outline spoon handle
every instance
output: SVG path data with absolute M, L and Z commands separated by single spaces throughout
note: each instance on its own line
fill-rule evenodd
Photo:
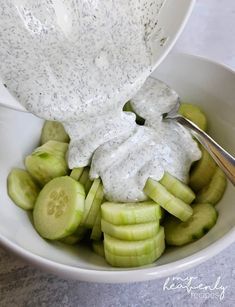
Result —
M 178 115 L 174 117 L 169 117 L 169 119 L 177 121 L 180 124 L 189 130 L 210 154 L 215 161 L 224 172 L 232 183 L 234 186 L 235 184 L 235 158 L 226 151 L 217 143 L 206 133 L 203 131 L 196 125 L 192 122 L 184 117 L 179 115 Z

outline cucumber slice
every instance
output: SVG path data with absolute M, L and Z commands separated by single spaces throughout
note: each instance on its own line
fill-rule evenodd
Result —
M 213 206 L 209 204 L 193 204 L 193 214 L 187 222 L 181 222 L 177 219 L 173 217 L 169 217 L 164 224 L 166 240 L 167 244 L 172 245 L 180 246 L 191 242 L 196 240 L 200 238 L 204 235 L 216 224 L 217 218 L 217 213 Z
M 144 119 L 135 112 L 132 106 L 130 101 L 129 101 L 124 105 L 123 110 L 123 111 L 127 112 L 131 112 L 135 113 L 136 117 L 136 123 L 140 125 L 144 125 L 145 121 L 145 119 Z
M 8 194 L 9 196 L 16 205 L 23 209 L 28 210 L 29 210 L 33 209 L 36 199 L 40 190 L 36 183 L 35 183 L 33 179 L 27 171 L 21 169 L 15 168 L 13 169 L 12 169 L 8 176 L 7 180 L 7 184 Z
M 91 206 L 90 210 L 89 210 L 87 218 L 84 223 L 84 226 L 88 228 L 93 228 L 98 212 L 100 212 L 100 208 L 104 197 L 103 187 L 101 183 L 100 183 Z
M 81 226 L 79 226 L 76 231 L 72 234 L 60 240 L 61 242 L 69 245 L 73 245 L 82 240 L 84 237 L 87 231 L 87 229 Z
M 84 168 L 75 168 L 71 171 L 70 176 L 71 177 L 76 180 L 78 181 L 80 178 L 83 172 Z
M 227 184 L 227 180 L 225 175 L 219 167 L 217 167 L 215 173 L 212 178 L 209 184 L 203 188 L 198 193 L 196 197 L 196 202 L 210 203 L 210 204 L 214 205 L 218 203 L 221 199 L 226 189 Z
M 166 212 L 163 208 L 162 211 L 162 215 L 160 219 L 160 225 L 162 223 L 167 215 L 166 216 Z
M 141 255 L 150 253 L 157 248 L 161 244 L 164 239 L 164 230 L 161 226 L 158 232 L 155 236 L 144 240 L 134 241 L 129 241 L 117 239 L 108 235 L 104 232 L 104 249 L 111 253 L 115 255 L 124 256 L 141 256 Z
M 60 157 L 65 155 L 68 149 L 68 144 L 66 143 L 55 141 L 52 140 L 36 148 L 33 153 L 38 155 L 44 153 L 46 148 L 46 152 L 47 152 L 56 156 Z
M 114 267 L 128 268 L 133 267 L 137 267 L 146 265 L 151 264 L 155 261 L 161 256 L 164 251 L 165 247 L 165 244 L 164 247 L 160 246 L 148 254 L 141 255 L 137 256 L 125 256 L 115 255 L 106 250 L 105 251 L 105 259 L 107 263 Z
M 25 165 L 28 171 L 33 178 L 42 186 L 49 182 L 53 178 L 65 175 L 68 173 L 68 167 L 65 158 L 66 153 L 68 148 L 68 144 L 55 141 L 50 141 L 45 144 L 35 149 L 33 153 L 27 156 L 25 160 Z
M 135 241 L 147 239 L 152 237 L 156 235 L 159 229 L 159 220 L 152 222 L 139 224 L 127 225 L 114 225 L 102 219 L 101 222 L 101 228 L 103 232 L 115 238 L 125 240 L 131 241 Z
M 186 203 L 189 204 L 195 199 L 195 195 L 193 191 L 185 184 L 176 178 L 170 175 L 169 173 L 165 172 L 163 177 L 159 182 L 172 194 L 176 197 L 180 199 Z
M 85 225 L 86 220 L 88 216 L 90 210 L 92 206 L 92 204 L 95 198 L 95 196 L 101 182 L 100 183 L 100 179 L 95 179 L 93 182 L 91 187 L 86 197 L 85 201 L 85 205 L 84 212 L 82 220 L 82 225 Z
M 61 142 L 69 143 L 70 140 L 68 134 L 66 133 L 64 128 L 62 124 L 56 121 L 45 121 L 44 125 L 42 129 L 41 138 L 41 144 L 43 144 L 51 140 L 53 140 Z
M 78 241 L 79 243 L 79 239 L 76 235 L 72 234 L 73 235 L 70 235 L 60 240 L 60 242 L 61 242 L 68 245 L 75 245 Z
M 193 212 L 192 208 L 190 206 L 174 196 L 169 192 L 168 192 L 166 188 L 158 182 L 150 178 L 149 178 L 144 188 L 144 192 L 152 199 L 156 202 L 167 211 L 178 218 L 183 221 L 185 221 L 190 218 Z
M 205 131 L 207 130 L 207 119 L 204 113 L 198 106 L 191 104 L 186 103 L 182 103 L 180 106 L 178 113 L 190 120 L 194 123 L 201 129 Z
M 104 257 L 105 256 L 104 249 L 103 241 L 93 241 L 92 244 L 92 248 L 95 253 L 102 257 Z
M 84 186 L 86 194 L 88 193 L 92 185 L 93 181 L 91 181 L 88 177 L 88 179 L 85 184 Z
M 33 216 L 35 228 L 42 237 L 52 240 L 60 239 L 73 233 L 78 227 L 81 221 L 84 209 L 85 192 L 83 186 L 78 182 L 68 176 L 55 178 L 45 185 L 39 194 L 34 207 Z
M 90 238 L 92 240 L 100 240 L 102 236 L 101 225 L 101 212 L 99 211 L 96 218 L 94 226 L 93 226 Z
M 83 185 L 85 186 L 86 183 L 89 178 L 89 168 L 87 167 L 86 166 L 83 170 L 82 174 L 81 174 L 79 182 Z
M 131 203 L 122 204 L 120 203 L 106 202 L 101 205 L 101 217 L 106 221 L 113 224 L 118 225 L 126 225 L 140 223 L 145 223 L 154 221 L 159 220 L 162 216 L 162 210 L 159 205 L 152 201 L 147 201 L 149 202 Z
M 212 178 L 215 172 L 217 166 L 215 162 L 206 150 L 202 147 L 200 147 L 202 154 L 202 156 L 200 160 L 194 164 L 190 173 L 189 184 L 189 185 L 193 190 L 197 192 L 205 186 L 208 185 Z
M 92 182 L 89 178 L 89 173 L 90 169 L 87 167 L 85 168 L 84 169 L 80 177 L 79 182 L 84 186 L 86 194 L 88 193 L 92 185 L 93 181 Z
M 126 256 L 120 255 L 116 255 L 109 251 L 109 250 L 105 249 L 105 258 L 108 263 L 113 266 L 118 267 L 134 267 L 141 266 L 153 263 L 155 261 L 161 256 L 165 249 L 164 231 L 162 227 L 161 226 L 161 230 L 159 232 L 159 239 L 158 246 L 156 246 L 153 250 L 146 254 L 136 255 L 131 255 L 133 256 L 127 255 Z

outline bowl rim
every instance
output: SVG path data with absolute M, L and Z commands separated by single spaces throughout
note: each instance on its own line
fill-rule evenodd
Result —
M 187 12 L 184 17 L 178 30 L 175 34 L 170 43 L 163 54 L 158 59 L 153 67 L 152 72 L 162 63 L 172 49 L 178 39 L 182 33 L 185 27 L 188 20 L 191 15 L 196 2 L 196 0 L 188 0 L 190 1 Z
M 29 263 L 34 265 L 47 271 L 63 277 L 84 281 L 104 283 L 118 283 L 137 282 L 161 278 L 166 277 L 190 268 L 197 265 L 214 256 L 232 244 L 235 240 L 235 225 L 223 236 L 208 246 L 197 252 L 191 255 L 170 263 L 148 268 L 143 267 L 131 269 L 119 270 L 110 270 L 88 269 L 63 264 L 50 260 L 35 254 L 12 242 L 0 234 L 0 243 L 1 245 Z M 235 72 L 232 68 L 225 65 L 204 57 L 180 52 L 174 52 L 172 55 L 190 58 L 194 60 L 199 60 L 219 67 L 220 68 L 228 71 L 235 75 Z

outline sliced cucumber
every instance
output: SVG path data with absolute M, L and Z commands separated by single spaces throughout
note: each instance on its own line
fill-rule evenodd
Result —
M 88 215 L 84 223 L 84 226 L 88 228 L 93 228 L 98 212 L 100 212 L 100 208 L 104 197 L 103 187 L 101 183 L 100 184 L 95 195 L 95 197 L 93 201 L 90 209 L 88 213 Z
M 86 220 L 88 216 L 90 210 L 92 206 L 92 204 L 95 198 L 96 194 L 97 191 L 101 182 L 100 183 L 100 179 L 95 179 L 93 182 L 91 187 L 86 197 L 85 201 L 85 205 L 84 212 L 82 220 L 82 225 L 85 225 Z
M 92 241 L 92 248 L 95 253 L 102 257 L 106 256 L 105 255 L 104 252 L 104 248 L 103 241 Z
M 132 112 L 136 114 L 136 123 L 140 125 L 144 125 L 145 121 L 145 119 L 144 119 L 135 112 L 132 106 L 130 101 L 129 101 L 124 105 L 123 110 L 123 111 L 128 112 Z
M 134 241 L 129 241 L 117 239 L 108 235 L 104 232 L 104 247 L 106 252 L 106 250 L 109 252 L 115 255 L 126 256 L 137 256 L 150 253 L 154 250 L 159 246 L 161 245 L 162 241 L 163 239 L 164 241 L 164 230 L 161 226 L 158 232 L 155 236 L 144 240 Z
M 52 240 L 61 239 L 73 233 L 78 227 L 81 221 L 84 209 L 85 192 L 83 186 L 78 182 L 68 176 L 55 178 L 45 185 L 39 194 L 34 207 L 33 216 L 35 228 L 42 237 Z
M 164 251 L 165 247 L 160 247 L 160 246 L 148 254 L 145 254 L 137 256 L 125 256 L 115 255 L 106 250 L 105 251 L 105 259 L 107 263 L 114 267 L 128 268 L 131 267 L 137 267 L 146 265 L 151 264 L 155 261 L 161 256 Z
M 100 210 L 97 214 L 97 215 L 94 226 L 93 226 L 90 238 L 92 240 L 100 240 L 102 236 L 101 225 L 101 213 Z
M 8 176 L 7 180 L 7 184 L 8 194 L 9 196 L 16 205 L 23 209 L 28 210 L 29 210 L 33 209 L 36 199 L 40 190 L 36 183 L 35 183 L 33 179 L 27 171 L 21 169 L 15 168 L 13 169 L 12 169 Z
M 213 206 L 209 204 L 193 204 L 193 214 L 187 222 L 181 222 L 177 219 L 173 217 L 169 217 L 164 224 L 166 240 L 167 244 L 172 245 L 180 246 L 191 242 L 200 238 L 204 235 L 216 224 L 217 218 L 217 213 Z
M 207 130 L 207 121 L 206 117 L 204 113 L 198 106 L 191 104 L 186 103 L 182 103 L 180 106 L 178 113 L 190 120 L 194 123 L 201 129 L 205 131 Z
M 73 245 L 82 240 L 84 237 L 87 231 L 87 229 L 83 227 L 79 226 L 76 231 L 72 234 L 60 240 L 61 242 L 69 245 Z
M 208 185 L 212 178 L 215 172 L 217 166 L 215 162 L 206 150 L 201 146 L 200 148 L 202 153 L 202 156 L 200 160 L 194 164 L 190 173 L 189 184 L 191 188 L 195 191 L 199 191 L 201 189 L 205 186 Z
M 115 238 L 123 240 L 133 241 L 142 240 L 150 238 L 154 236 L 158 233 L 159 227 L 159 220 L 157 220 L 153 222 L 137 224 L 127 225 L 115 225 L 108 222 L 102 219 L 101 222 L 101 228 L 103 232 Z
M 83 171 L 79 179 L 79 182 L 84 186 L 86 194 L 88 193 L 92 185 L 93 181 L 92 182 L 89 178 L 89 171 L 90 171 L 89 167 L 85 167 L 83 170 Z
M 173 176 L 166 172 L 165 172 L 163 177 L 160 181 L 161 184 L 172 194 L 176 197 L 180 199 L 186 203 L 189 204 L 195 199 L 195 195 L 193 191 L 185 184 Z
M 217 167 L 215 173 L 212 178 L 210 182 L 207 186 L 203 187 L 198 193 L 196 197 L 196 202 L 205 203 L 209 203 L 213 205 L 217 204 L 221 199 L 225 191 L 227 184 L 227 180 L 225 175 L 219 167 Z
M 152 201 L 146 201 L 148 202 L 132 203 L 127 203 L 125 204 L 109 202 L 103 203 L 101 206 L 101 217 L 106 221 L 113 224 L 118 225 L 126 225 L 140 223 L 145 223 L 154 221 L 159 220 L 162 216 L 162 210 L 159 205 Z
M 89 178 L 89 168 L 87 167 L 86 166 L 83 170 L 83 171 L 80 177 L 79 182 L 85 186 L 86 183 Z
M 170 192 L 168 192 L 166 188 L 158 182 L 150 178 L 149 178 L 144 188 L 144 192 L 152 199 L 165 209 L 167 211 L 178 218 L 183 221 L 185 221 L 190 218 L 193 212 L 192 208 L 187 204 L 181 200 L 172 195 Z
M 52 140 L 36 148 L 33 153 L 36 154 L 43 154 L 45 151 L 46 149 L 46 152 L 54 155 L 60 157 L 65 155 L 68 149 L 68 144 L 66 143 L 55 141 Z
M 86 194 L 88 193 L 92 185 L 93 181 L 91 181 L 88 177 L 88 179 L 85 184 L 84 186 Z
M 83 172 L 84 168 L 75 168 L 71 171 L 70 176 L 71 177 L 76 180 L 78 181 L 80 178 Z
M 53 178 L 66 175 L 68 172 L 68 167 L 65 158 L 66 153 L 68 148 L 68 144 L 55 141 L 50 141 L 35 149 L 33 153 L 27 156 L 25 160 L 25 165 L 27 169 L 30 174 L 39 184 L 43 186 Z
M 72 234 L 72 235 L 67 236 L 59 241 L 61 241 L 61 242 L 66 244 L 69 245 L 74 245 L 78 242 L 80 241 L 78 237 L 76 235 Z
M 153 250 L 146 254 L 136 255 L 131 255 L 133 256 L 128 255 L 122 256 L 124 255 L 116 255 L 109 251 L 109 250 L 105 249 L 105 258 L 107 262 L 113 266 L 120 267 L 134 267 L 141 266 L 153 263 L 155 261 L 161 256 L 164 251 L 165 247 L 164 232 L 163 228 L 161 226 L 161 230 L 159 232 L 159 240 L 158 244 Z
M 56 121 L 45 121 L 44 125 L 42 129 L 41 138 L 41 144 L 43 144 L 51 140 L 53 140 L 61 142 L 69 143 L 70 140 L 68 134 L 66 133 L 64 128 L 62 124 Z

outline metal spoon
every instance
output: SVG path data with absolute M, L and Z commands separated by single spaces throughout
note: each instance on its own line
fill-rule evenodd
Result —
M 163 120 L 173 120 L 188 129 L 193 135 L 202 145 L 209 153 L 221 169 L 222 169 L 234 186 L 235 184 L 235 158 L 230 154 L 226 151 L 217 143 L 206 133 L 200 129 L 197 125 L 192 122 L 184 117 L 178 114 L 178 110 L 180 106 L 180 98 L 177 103 L 168 113 L 163 113 Z

